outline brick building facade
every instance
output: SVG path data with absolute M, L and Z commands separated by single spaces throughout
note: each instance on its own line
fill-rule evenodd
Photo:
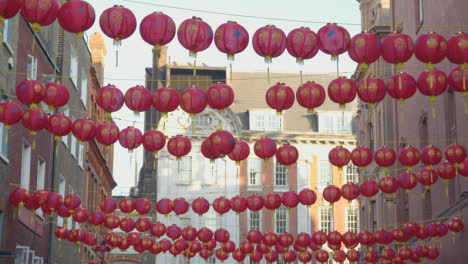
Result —
M 436 113 L 435 119 L 431 113 L 432 105 L 427 97 L 418 92 L 404 104 L 399 104 L 388 96 L 376 109 L 373 122 L 368 108 L 363 104 L 359 105 L 357 126 L 358 130 L 357 140 L 359 144 L 376 149 L 388 145 L 397 151 L 410 144 L 420 149 L 431 143 L 443 151 L 448 145 L 455 143 L 467 146 L 466 135 L 467 125 L 463 99 L 449 88 L 434 104 Z M 423 224 L 431 222 L 443 222 L 452 217 L 457 217 L 465 222 L 468 218 L 468 182 L 458 176 L 448 183 L 448 196 L 445 192 L 446 184 L 440 180 L 427 191 L 420 185 L 408 194 L 400 190 L 391 200 L 380 194 L 370 203 L 361 203 L 361 228 L 371 230 L 385 227 L 390 228 L 403 225 L 409 221 L 415 221 Z M 423 33 L 431 31 L 437 32 L 447 39 L 459 31 L 465 30 L 460 25 L 466 25 L 468 20 L 462 11 L 468 9 L 468 2 L 461 0 L 452 0 L 444 2 L 429 0 L 395 1 L 360 0 L 363 29 L 383 37 L 393 31 L 401 32 L 409 35 L 415 40 Z M 448 236 L 441 241 L 440 256 L 437 263 L 464 263 L 468 253 L 463 249 L 468 239 L 468 232 L 457 234 L 454 244 Z M 375 75 L 385 80 L 398 71 L 394 67 L 381 59 L 369 68 L 367 75 Z M 426 68 L 414 56 L 403 70 L 415 78 Z M 371 174 L 375 181 L 385 174 L 373 163 L 363 174 Z M 435 66 L 447 74 L 456 66 L 447 60 Z M 404 168 L 397 163 L 391 170 L 395 177 L 399 175 L 395 172 Z M 363 73 L 357 72 L 354 76 L 357 82 L 365 77 Z M 409 246 L 416 246 L 419 242 L 412 240 Z M 391 201 L 394 206 L 386 207 L 387 200 Z M 415 173 L 421 168 L 417 166 Z

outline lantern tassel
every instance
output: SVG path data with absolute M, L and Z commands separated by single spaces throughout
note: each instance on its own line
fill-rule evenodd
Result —
M 232 85 L 232 63 L 230 63 L 230 82 Z
M 401 92 L 402 88 L 402 84 L 401 71 L 399 74 L 399 89 Z
M 193 75 L 195 78 L 196 76 L 196 59 L 194 59 Z
M 432 106 L 432 114 L 434 120 L 436 117 L 435 107 L 433 103 Z
M 7 146 L 8 142 L 8 136 L 9 132 L 8 134 L 9 130 L 8 129 L 5 137 L 5 143 Z M 466 108 L 466 100 L 465 102 L 465 110 Z
M 33 140 L 32 149 L 35 150 L 36 142 L 35 143 L 35 138 L 33 138 Z
M 223 125 L 222 120 L 219 120 L 219 129 L 222 129 L 223 127 Z
M 302 88 L 303 84 L 303 77 L 302 70 L 300 70 L 300 85 Z
M 371 112 L 371 125 L 374 126 L 374 113 L 375 109 L 372 109 Z
M 194 122 L 192 120 L 192 136 L 194 133 Z
M 448 180 L 443 180 L 446 182 L 446 187 L 445 189 L 446 193 L 447 198 L 448 196 Z
M 36 39 L 36 35 L 35 37 L 36 33 L 34 32 L 33 31 L 33 35 L 32 50 L 32 54 L 34 54 L 35 45 Z
M 118 49 L 116 49 L 116 68 L 118 68 Z
M 267 66 L 267 81 L 269 85 L 270 83 L 270 75 L 269 66 Z

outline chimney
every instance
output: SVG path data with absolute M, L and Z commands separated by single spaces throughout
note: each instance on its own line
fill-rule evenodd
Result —
M 96 74 L 98 79 L 101 84 L 103 84 L 104 78 L 104 59 L 107 53 L 107 51 L 103 36 L 103 35 L 97 32 L 94 32 L 89 38 L 89 45 L 91 49 L 92 61 L 92 63 L 96 70 Z

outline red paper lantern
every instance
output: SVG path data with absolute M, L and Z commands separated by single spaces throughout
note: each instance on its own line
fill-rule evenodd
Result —
M 435 260 L 439 257 L 439 251 L 436 247 L 432 246 L 431 245 L 428 249 L 428 253 L 426 257 L 430 260 L 434 261 Z
M 325 89 L 321 85 L 317 83 L 309 81 L 299 87 L 296 93 L 297 101 L 301 106 L 308 109 L 308 113 L 314 113 L 316 108 L 320 107 L 324 102 L 326 98 L 326 94 Z
M 358 166 L 361 171 L 372 162 L 372 151 L 368 148 L 362 147 L 364 146 L 360 146 L 352 150 L 351 155 L 351 160 L 354 165 Z
M 170 154 L 174 156 L 179 160 L 183 156 L 187 155 L 190 151 L 191 149 L 191 145 L 190 140 L 186 137 L 179 135 L 168 140 L 167 148 Z
M 201 89 L 197 87 L 193 87 L 188 89 L 185 89 L 181 94 L 181 98 L 180 105 L 183 110 L 188 113 L 189 113 L 191 118 L 194 118 L 195 115 L 202 112 L 206 108 L 207 102 L 207 96 L 205 92 Z
M 252 211 L 257 212 L 263 208 L 264 204 L 264 199 L 263 197 L 256 194 L 255 194 L 253 195 L 252 195 L 247 198 L 247 208 Z
M 387 245 L 393 242 L 393 240 L 392 233 L 385 231 L 387 230 L 382 229 L 374 232 L 373 236 L 374 236 L 375 241 L 381 245 Z
M 21 8 L 21 14 L 26 21 L 32 24 L 32 32 L 40 32 L 42 26 L 47 26 L 53 23 L 56 19 L 58 15 L 59 11 L 59 6 L 56 0 L 29 1 L 22 1 Z
M 16 88 L 16 95 L 18 100 L 22 103 L 29 106 L 32 106 L 41 102 L 43 98 L 46 94 L 46 90 L 42 84 L 41 82 L 34 80 L 27 79 L 20 83 Z
M 156 222 L 151 225 L 150 230 L 151 235 L 156 237 L 159 238 L 165 234 L 166 232 L 166 228 L 164 224 L 160 222 Z
M 393 260 L 396 256 L 396 255 L 395 251 L 391 248 L 387 248 L 383 249 L 381 254 L 383 259 L 389 260 Z
M 359 186 L 353 183 L 346 183 L 348 184 L 344 184 L 341 188 L 341 195 L 342 195 L 344 199 L 348 200 L 350 202 L 358 198 L 360 194 L 360 191 Z
M 127 239 L 130 245 L 134 246 L 138 246 L 140 245 L 141 237 L 139 234 L 140 233 L 133 232 L 131 233 L 127 236 Z
M 410 75 L 401 71 L 400 73 L 392 76 L 387 80 L 387 84 L 386 88 L 389 95 L 393 98 L 397 99 L 400 104 L 415 94 L 417 88 L 417 84 L 415 79 Z
M 357 89 L 356 85 L 353 80 L 347 78 L 343 76 L 331 81 L 328 87 L 328 95 L 330 99 L 335 103 L 339 104 L 340 108 L 345 108 L 346 103 L 350 103 L 355 99 L 356 95 Z
M 196 241 L 194 241 L 191 245 L 189 249 L 191 253 L 196 253 L 200 252 L 202 248 L 202 244 L 200 242 Z
M 41 208 L 41 205 L 39 204 L 39 200 L 33 195 L 30 196 L 28 200 L 27 199 L 24 205 L 26 209 L 31 210 L 33 214 L 35 214 L 37 209 Z
M 244 241 L 240 243 L 239 247 L 242 252 L 247 255 L 251 253 L 254 249 L 251 242 L 247 241 Z
M 258 55 L 265 58 L 265 63 L 271 63 L 273 58 L 280 56 L 284 51 L 286 47 L 287 43 L 287 39 L 285 34 L 282 30 L 278 28 L 273 25 L 269 25 L 260 28 L 253 34 L 252 44 L 255 51 Z
M 106 146 L 106 148 L 110 148 L 110 145 L 114 144 L 119 138 L 120 132 L 118 126 L 114 124 L 105 122 L 97 126 L 96 131 L 95 137 L 98 142 Z
M 283 233 L 278 235 L 278 244 L 282 246 L 287 248 L 293 244 L 294 242 L 294 238 L 291 234 L 287 233 Z
M 326 187 L 323 191 L 323 198 L 327 201 L 331 203 L 331 205 L 336 202 L 341 198 L 341 192 L 339 188 L 333 185 Z
M 226 213 L 229 212 L 230 208 L 230 203 L 229 199 L 228 199 L 223 196 L 214 200 L 213 205 L 214 210 L 220 214 L 220 216 L 221 216 Z
M 373 233 L 370 232 L 366 230 L 359 232 L 358 237 L 359 243 L 367 247 L 370 247 L 375 244 L 375 242 L 374 238 Z
M 273 263 L 277 261 L 279 257 L 278 253 L 274 250 L 273 250 L 269 251 L 269 252 L 265 254 L 265 258 L 269 263 Z
M 320 40 L 320 50 L 323 52 L 332 56 L 332 60 L 337 60 L 338 55 L 342 54 L 347 51 L 350 47 L 351 43 L 350 36 L 346 29 L 334 23 L 329 23 L 321 28 L 320 28 L 318 32 L 318 36 Z
M 148 250 L 153 246 L 154 242 L 154 240 L 148 237 L 143 237 L 140 241 L 140 246 L 141 246 L 143 250 Z
M 298 196 L 295 192 L 289 191 L 288 192 L 284 192 L 282 195 L 282 201 L 285 206 L 289 209 L 294 208 L 298 205 L 299 201 L 299 197 Z
M 324 263 L 328 261 L 329 260 L 329 256 L 328 252 L 323 250 L 319 250 L 315 255 L 316 260 L 321 263 Z
M 379 189 L 379 185 L 375 181 L 371 180 L 367 180 L 360 184 L 360 191 L 362 195 L 366 196 L 369 200 L 378 193 Z
M 430 102 L 437 102 L 437 97 L 446 91 L 448 84 L 447 75 L 446 77 L 445 73 L 437 69 L 427 70 L 422 72 L 419 76 L 417 81 L 418 89 L 423 95 L 430 97 Z
M 308 246 L 311 240 L 311 238 L 309 234 L 302 232 L 296 236 L 296 239 L 295 244 L 296 242 L 299 246 L 306 247 Z
M 92 233 L 87 233 L 85 236 L 84 243 L 88 246 L 92 247 L 96 245 L 97 244 L 97 240 L 95 235 Z
M 251 243 L 256 244 L 260 243 L 263 239 L 263 235 L 262 234 L 259 230 L 255 229 L 251 229 L 247 234 L 247 240 Z
M 205 248 L 203 248 L 199 253 L 200 257 L 204 259 L 206 262 L 213 254 L 213 252 Z
M 341 243 L 342 239 L 342 236 L 338 231 L 328 232 L 327 239 L 328 243 L 332 244 L 333 245 L 339 245 Z
M 235 142 L 234 138 L 230 132 L 223 130 L 218 130 L 210 135 L 208 138 L 206 148 L 216 157 L 223 157 L 228 154 L 231 153 L 235 145 Z
M 202 215 L 209 211 L 210 206 L 209 202 L 205 198 L 199 197 L 200 198 L 196 198 L 192 203 L 192 210 L 199 215 Z
M 205 227 L 202 227 L 198 232 L 198 240 L 205 244 L 212 239 L 213 235 L 213 232 L 209 229 Z
M 120 218 L 115 215 L 111 214 L 112 215 L 106 215 L 105 218 L 104 222 L 104 226 L 109 229 L 114 229 L 118 227 L 119 227 L 120 223 Z
M 212 154 L 211 148 L 212 150 L 211 146 L 209 149 L 208 146 L 212 143 L 207 139 L 203 141 L 201 145 L 201 152 L 204 157 L 210 160 L 210 163 L 214 163 L 215 161 L 218 157 L 213 153 Z
M 348 261 L 352 262 L 350 263 L 357 262 L 360 260 L 360 252 L 353 249 L 351 249 L 347 251 L 347 257 Z
M 133 219 L 129 217 L 121 219 L 120 224 L 120 229 L 127 233 L 128 233 L 134 230 L 136 226 L 135 220 L 134 222 Z
M 264 200 L 264 207 L 270 210 L 275 210 L 282 206 L 282 200 L 280 195 L 276 193 L 269 193 Z
M 61 137 L 70 134 L 70 133 L 72 129 L 72 123 L 71 119 L 67 116 L 63 114 L 59 113 L 60 114 L 53 114 L 53 115 L 49 117 L 47 127 L 48 131 L 53 134 L 56 141 L 57 141 L 61 140 Z
M 192 241 L 196 239 L 198 234 L 198 232 L 195 227 L 189 226 L 182 230 L 182 237 L 187 241 Z
M 167 227 L 166 231 L 166 235 L 173 240 L 174 240 L 178 239 L 181 235 L 182 230 L 177 226 L 173 224 L 173 225 Z
M 254 144 L 254 153 L 260 158 L 264 160 L 267 160 L 272 157 L 276 154 L 277 147 L 275 142 L 272 139 L 268 138 L 264 138 L 259 140 Z
M 384 168 L 384 172 L 388 172 L 388 167 L 392 166 L 395 162 L 397 157 L 396 152 L 392 149 L 386 146 L 383 147 L 375 151 L 374 155 L 374 159 L 377 164 L 379 166 Z
M 55 233 L 55 235 L 58 239 L 60 242 L 62 239 L 66 239 L 67 235 L 68 237 L 69 232 L 67 228 L 65 227 L 63 227 L 57 226 Z
M 282 246 L 278 243 L 275 247 L 276 252 L 280 253 L 278 254 L 283 254 L 287 252 L 290 249 L 287 247 Z
M 309 251 L 303 251 L 298 254 L 298 259 L 303 263 L 307 263 L 311 261 L 312 261 L 313 256 L 312 255 Z
M 173 200 L 173 210 L 176 214 L 177 216 L 180 215 L 185 214 L 188 210 L 190 206 L 188 202 L 183 198 L 177 198 Z
M 461 68 L 463 67 L 459 66 L 451 70 L 448 77 L 449 84 L 451 89 L 457 92 L 461 92 L 461 97 L 467 97 L 468 95 L 467 87 L 468 85 L 468 71 L 467 69 L 463 69 Z
M 38 208 L 42 206 L 47 203 L 48 192 L 44 190 L 39 190 L 37 191 L 31 195 L 30 200 L 35 200 L 35 202 L 38 206 Z
M 294 93 L 292 89 L 288 86 L 283 83 L 278 83 L 267 90 L 266 97 L 266 101 L 269 107 L 275 109 L 277 113 L 277 115 L 281 115 L 282 111 L 291 108 L 294 102 Z
M 135 114 L 139 114 L 140 112 L 144 112 L 148 110 L 151 106 L 152 102 L 151 96 L 151 92 L 143 86 L 139 85 L 136 86 L 131 88 L 126 91 L 124 100 L 125 104 L 129 109 L 134 111 Z
M 229 241 L 230 235 L 228 231 L 222 228 L 216 230 L 214 234 L 214 239 L 218 242 L 222 244 L 227 243 L 225 242 Z
M 296 261 L 297 255 L 295 251 L 289 250 L 287 252 L 283 254 L 283 259 L 286 263 L 290 263 Z
M 416 237 L 420 239 L 422 241 L 423 241 L 429 236 L 427 232 L 427 230 L 425 226 L 419 226 L 421 227 L 417 230 L 416 235 Z
M 445 38 L 438 34 L 434 32 L 429 32 L 420 36 L 419 36 L 415 43 L 415 48 L 414 53 L 417 59 L 427 64 L 425 68 L 429 70 L 434 68 L 433 64 L 439 63 L 446 57 L 447 53 L 447 46 L 448 44 Z
M 216 257 L 222 262 L 223 262 L 227 259 L 229 258 L 229 254 L 223 251 L 222 248 L 220 248 L 216 250 Z
M 375 105 L 380 102 L 384 99 L 386 95 L 385 82 L 381 79 L 374 76 L 370 76 L 360 81 L 357 88 L 357 94 L 360 99 L 365 102 L 368 103 L 370 108 L 375 108 Z
M 457 170 L 456 170 L 455 166 L 451 163 L 446 161 L 439 164 L 437 168 L 437 172 L 440 178 L 444 179 L 445 182 L 448 183 L 448 181 L 456 177 Z
M 367 71 L 368 65 L 376 61 L 380 57 L 381 53 L 381 42 L 379 38 L 374 34 L 369 33 L 363 32 L 354 36 L 351 40 L 349 49 L 348 54 L 353 61 L 358 62 L 362 71 Z
M 66 196 L 65 195 L 64 204 L 70 211 L 72 211 L 78 208 L 81 204 L 81 199 L 78 195 L 74 194 L 70 194 Z
M 288 144 L 285 144 L 285 145 L 277 149 L 276 154 L 276 158 L 278 162 L 282 165 L 286 166 L 288 169 L 291 165 L 295 164 L 298 159 L 299 155 L 297 148 Z
M 182 239 L 179 239 L 174 242 L 174 246 L 176 250 L 181 252 L 187 249 L 189 245 L 188 244 L 186 240 Z
M 233 61 L 234 59 L 234 55 L 239 53 L 245 50 L 249 42 L 249 35 L 245 28 L 233 21 L 229 21 L 221 25 L 216 29 L 214 38 L 215 44 L 219 51 L 227 54 L 228 60 Z
M 230 254 L 230 253 L 234 252 L 234 251 L 236 248 L 236 246 L 234 242 L 232 241 L 228 241 L 222 246 L 222 250 L 226 253 Z
M 175 247 L 171 245 L 168 249 L 170 254 L 174 256 L 174 257 L 178 256 L 181 252 L 175 249 Z
M 68 103 L 70 96 L 68 89 L 65 85 L 58 81 L 56 82 L 50 82 L 45 84 L 45 93 L 43 97 L 43 102 L 49 106 L 49 110 L 54 111 L 58 107 L 62 107 Z M 69 2 L 68 2 L 64 4 L 71 3 Z M 75 1 L 79 1 L 81 0 L 77 0 Z
M 423 168 L 418 172 L 417 177 L 418 181 L 425 186 L 426 189 L 429 189 L 431 185 L 435 184 L 437 182 L 438 176 L 437 171 L 433 169 Z
M 436 165 L 441 161 L 442 157 L 442 153 L 440 149 L 432 145 L 428 145 L 421 150 L 421 162 L 426 165 L 427 165 L 429 169 L 432 169 L 434 165 Z
M 31 135 L 36 135 L 38 131 L 43 129 L 46 128 L 48 122 L 48 118 L 46 113 L 40 108 L 32 108 L 27 110 L 23 113 L 23 115 L 22 122 L 23 126 L 29 130 Z
M 183 21 L 179 27 L 177 34 L 178 39 L 182 46 L 188 50 L 190 56 L 196 58 L 196 53 L 206 49 L 210 46 L 213 40 L 213 32 L 211 27 L 205 22 L 200 18 L 195 16 L 190 19 Z
M 314 204 L 317 198 L 317 196 L 314 191 L 307 188 L 299 192 L 299 202 L 304 205 L 309 206 Z
M 238 195 L 232 198 L 231 197 L 230 205 L 231 209 L 236 212 L 237 215 L 242 212 L 244 212 L 247 208 L 247 199 Z
M 95 21 L 95 10 L 90 4 L 85 1 L 79 0 L 72 0 L 62 4 L 59 11 L 58 16 L 58 21 L 61 27 L 66 31 L 71 33 L 75 33 L 77 39 L 81 38 L 85 35 L 83 32 L 91 28 Z
M 136 222 L 136 228 L 139 232 L 146 233 L 151 227 L 151 223 L 149 219 L 147 218 L 138 218 Z
M 278 238 L 276 234 L 271 232 L 269 232 L 264 234 L 262 240 L 265 245 L 270 248 L 276 245 L 278 241 Z M 310 236 L 309 239 L 310 241 Z
M 344 166 L 346 166 L 349 162 L 351 158 L 351 154 L 348 149 L 341 147 L 343 146 L 338 146 L 329 151 L 329 160 L 333 165 L 338 167 L 341 168 Z
M 243 262 L 246 256 L 241 250 L 241 249 L 238 248 L 237 250 L 236 248 L 232 255 L 233 259 L 237 261 L 238 262 Z
M 144 17 L 140 24 L 140 34 L 143 40 L 149 44 L 154 46 L 153 51 L 160 53 L 161 47 L 171 42 L 175 35 L 176 30 L 176 26 L 172 18 L 166 15 L 161 12 L 157 11 L 150 14 Z
M 114 6 L 103 11 L 100 17 L 99 23 L 102 31 L 106 36 L 113 39 L 114 45 L 119 46 L 121 45 L 121 40 L 125 39 L 129 37 L 135 32 L 137 24 L 135 16 L 131 10 L 124 7 L 120 5 L 114 5 Z
M 119 202 L 119 206 L 120 210 L 124 213 L 129 214 L 134 211 L 136 203 L 136 201 L 134 198 L 130 197 L 125 197 Z
M 0 25 L 4 26 L 5 20 L 14 17 L 18 12 L 20 8 L 22 3 L 20 1 L 14 0 L 9 0 L 5 1 L 0 2 Z M 2 32 L 3 34 L 3 29 Z
M 364 255 L 364 259 L 367 261 L 372 263 L 377 261 L 379 257 L 377 252 L 375 250 L 370 249 L 366 250 L 366 251 Z
M 458 32 L 457 34 L 449 38 L 448 43 L 448 48 L 447 57 L 452 63 L 457 64 L 462 66 L 462 68 L 467 68 L 468 64 L 468 34 L 463 32 Z
M 136 199 L 135 209 L 141 217 L 141 215 L 144 215 L 150 212 L 152 204 L 151 203 L 148 199 L 144 198 L 140 198 Z
M 63 196 L 56 192 L 49 192 L 47 197 L 47 201 L 45 205 L 52 211 L 52 213 L 57 209 L 63 204 Z
M 396 65 L 397 69 L 403 68 L 404 66 L 403 64 L 410 59 L 413 54 L 414 50 L 414 43 L 411 37 L 405 34 L 395 32 L 382 39 L 381 54 L 384 60 L 388 62 Z
M 127 128 L 120 131 L 119 138 L 119 143 L 120 143 L 122 147 L 127 148 L 130 153 L 133 149 L 134 149 L 139 147 L 143 141 L 143 137 L 141 132 L 139 129 L 132 127 L 127 127 Z
M 117 209 L 117 204 L 116 200 L 110 197 L 108 197 L 101 200 L 100 205 L 100 207 L 101 211 L 105 213 L 105 214 L 109 214 L 115 211 L 116 207 Z
M 101 88 L 100 88 L 96 96 L 96 101 L 97 105 L 103 109 L 106 113 L 107 116 L 110 117 L 110 113 L 120 110 L 124 104 L 125 98 L 123 94 L 118 88 L 111 84 L 108 85 Z
M 411 172 L 405 172 L 401 174 L 400 175 L 398 180 L 399 182 L 399 186 L 404 189 L 408 192 L 412 189 L 416 187 L 417 183 L 417 179 L 415 174 Z
M 342 241 L 345 246 L 349 249 L 356 247 L 359 242 L 356 234 L 352 232 L 345 232 L 342 236 Z
M 22 118 L 23 112 L 20 105 L 17 103 L 10 100 L 9 101 L 1 103 L 0 104 L 0 122 L 4 123 L 4 125 L 5 129 L 9 130 L 11 125 L 18 123 Z
M 170 88 L 162 87 L 157 89 L 153 92 L 152 99 L 152 103 L 154 108 L 158 111 L 162 113 L 162 117 L 167 116 L 167 113 L 176 110 L 179 105 L 180 99 L 179 92 L 178 94 L 177 90 Z
M 105 219 L 105 214 L 98 210 L 95 211 L 90 213 L 89 217 L 88 218 L 88 222 L 92 225 L 96 227 L 104 223 Z
M 443 224 L 444 223 L 440 223 L 436 224 L 438 225 L 438 231 L 439 229 L 438 234 L 439 238 L 441 239 L 448 233 L 448 229 L 447 225 Z
M 173 209 L 172 205 L 172 201 L 171 200 L 167 198 L 162 198 L 164 199 L 160 199 L 156 204 L 156 210 L 159 211 L 157 212 L 166 216 L 170 213 L 171 213 Z
M 464 161 L 467 155 L 467 152 L 465 147 L 457 144 L 452 144 L 445 149 L 445 156 L 446 158 L 449 162 L 454 164 L 455 168 L 458 167 L 458 164 Z
M 72 129 L 72 133 L 78 140 L 79 145 L 80 144 L 84 144 L 82 143 L 85 142 L 93 140 L 96 133 L 96 126 L 93 121 L 87 118 L 81 118 L 83 119 L 78 119 L 73 122 Z
M 449 230 L 454 233 L 457 232 L 457 233 L 462 231 L 464 227 L 464 225 L 462 221 L 460 219 L 456 218 L 453 218 L 449 220 L 447 225 Z
M 250 153 L 250 149 L 249 145 L 245 142 L 241 141 L 236 141 L 233 149 L 229 155 L 228 156 L 231 160 L 235 161 L 238 166 L 239 166 L 241 161 L 247 159 Z
M 164 134 L 162 132 L 155 130 L 148 130 L 143 136 L 143 138 L 142 143 L 145 150 L 151 152 L 155 155 L 164 147 L 166 142 L 166 138 Z
M 217 84 L 210 86 L 206 92 L 207 98 L 207 102 L 208 104 L 211 108 L 219 110 L 221 113 L 233 103 L 234 97 L 234 93 L 232 89 L 229 85 L 220 83 L 218 82 Z
M 379 186 L 381 191 L 389 196 L 394 193 L 398 190 L 399 184 L 398 179 L 392 176 L 388 175 L 386 175 L 386 176 L 380 179 L 379 182 Z
M 334 261 L 341 263 L 345 261 L 346 259 L 346 253 L 344 251 L 340 250 L 333 252 L 333 257 Z
M 260 262 L 262 260 L 263 256 L 261 252 L 256 250 L 253 250 L 251 254 L 250 255 L 250 260 L 254 262 Z
M 307 27 L 300 27 L 302 28 L 297 28 L 293 30 L 288 34 L 287 39 L 287 43 L 286 47 L 290 55 L 296 58 L 296 62 L 302 66 L 304 60 L 313 58 L 319 51 L 319 42 L 318 35 Z

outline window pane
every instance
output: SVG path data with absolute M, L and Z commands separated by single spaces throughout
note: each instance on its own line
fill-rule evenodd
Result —
M 216 214 L 214 210 L 215 209 L 210 208 L 208 212 L 205 215 L 205 226 L 214 232 L 217 228 L 217 221 Z
M 185 156 L 175 162 L 178 162 L 179 170 L 178 175 L 179 173 L 179 183 L 182 184 L 189 184 L 191 183 L 192 175 L 192 157 L 187 156 Z
M 30 165 L 31 159 L 31 146 L 25 143 L 23 143 L 22 153 L 21 170 L 21 187 L 26 189 L 29 190 L 30 180 L 30 171 L 31 163 Z
M 87 73 L 83 68 L 81 76 L 81 96 L 80 98 L 83 103 L 86 109 L 87 107 L 87 98 L 88 82 L 88 78 Z
M 249 185 L 259 185 L 261 184 L 262 164 L 262 160 L 258 159 L 249 159 L 248 162 L 249 177 L 248 182 Z
M 323 192 L 323 189 L 328 186 L 332 184 L 332 172 L 331 163 L 330 165 L 329 161 L 319 161 L 319 181 L 318 186 L 319 192 Z
M 194 126 L 201 127 L 206 127 L 211 125 L 211 118 L 207 115 L 196 115 L 194 119 L 192 119 L 192 121 L 194 124 Z
M 346 166 L 345 171 L 345 183 L 358 183 L 358 168 L 351 163 L 350 164 Z
M 248 218 L 248 230 L 252 230 L 254 229 L 261 230 L 261 225 L 260 227 L 261 219 L 260 221 L 261 216 L 261 212 L 259 212 L 249 211 Z
M 276 162 L 275 167 L 275 185 L 278 185 L 283 186 L 287 185 L 287 171 L 286 166 L 283 165 L 278 162 Z
M 326 233 L 330 232 L 332 228 L 332 209 L 328 207 L 321 207 L 320 209 L 319 207 L 320 226 L 320 230 Z
M 346 227 L 346 231 L 357 233 L 357 208 L 346 208 L 346 217 L 347 217 L 346 221 L 347 225 Z
M 8 134 L 8 130 L 4 127 L 3 123 L 0 123 L 0 129 L 1 135 L 0 140 L 1 140 L 0 144 L 1 148 L 1 153 L 6 159 L 8 156 L 8 145 L 6 142 L 6 138 Z

